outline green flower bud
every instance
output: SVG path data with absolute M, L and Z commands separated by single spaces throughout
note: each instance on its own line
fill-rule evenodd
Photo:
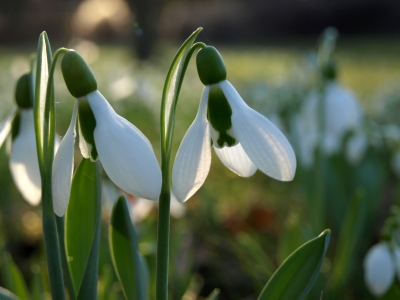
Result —
M 324 79 L 328 80 L 332 80 L 336 79 L 337 75 L 337 69 L 335 61 L 332 58 L 331 60 L 321 68 L 321 74 L 323 78 Z
M 61 67 L 64 80 L 70 93 L 76 98 L 82 97 L 88 94 L 97 90 L 97 83 L 93 73 L 90 68 L 82 57 L 74 50 L 69 50 L 64 56 L 62 60 Z
M 215 84 L 221 81 L 226 80 L 227 74 L 225 65 L 222 57 L 218 51 L 214 47 L 210 46 L 206 46 L 198 52 L 196 59 L 197 70 L 200 79 L 204 85 L 208 85 Z
M 27 74 L 22 75 L 18 81 L 17 84 L 15 92 L 15 97 L 17 104 L 19 108 L 25 108 L 23 109 L 32 108 L 33 106 L 32 99 L 30 91 L 30 87 L 31 73 L 27 73 Z

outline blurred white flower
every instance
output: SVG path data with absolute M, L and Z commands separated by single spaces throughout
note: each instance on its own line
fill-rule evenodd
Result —
M 293 123 L 294 127 L 294 131 L 298 133 L 298 145 L 301 162 L 305 168 L 313 166 L 314 153 L 319 144 L 319 139 L 321 136 L 321 148 L 328 156 L 336 153 L 340 150 L 345 134 L 352 131 L 356 133 L 354 140 L 350 140 L 347 151 L 347 156 L 350 162 L 355 162 L 360 160 L 367 147 L 367 140 L 362 128 L 363 118 L 363 112 L 355 96 L 349 91 L 343 88 L 332 80 L 326 84 L 324 94 L 322 94 L 316 91 L 312 91 L 305 101 L 298 116 Z M 320 118 L 323 118 L 322 128 Z
M 362 129 L 358 129 L 349 139 L 347 142 L 345 152 L 346 157 L 349 162 L 354 165 L 359 163 L 363 157 L 368 146 L 368 140 L 366 134 Z
M 388 244 L 386 242 L 382 242 L 375 245 L 370 248 L 364 260 L 364 277 L 366 285 L 368 289 L 374 296 L 378 297 L 384 294 L 389 289 L 393 282 L 395 275 L 395 270 L 398 269 L 398 264 L 395 259 L 399 256 L 398 249 L 395 253 L 396 257 L 394 255 L 391 251 Z

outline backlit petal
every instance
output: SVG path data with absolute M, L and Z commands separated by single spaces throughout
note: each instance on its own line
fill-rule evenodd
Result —
M 395 269 L 394 264 L 393 257 L 387 244 L 385 243 L 380 243 L 373 246 L 368 252 L 365 258 L 364 263 L 364 277 L 366 285 L 369 290 L 373 295 L 377 297 L 383 295 L 389 288 L 392 284 L 395 276 Z
M 220 83 L 222 89 L 232 108 L 232 115 L 231 119 L 233 128 L 238 139 L 246 153 L 260 171 L 276 179 L 283 181 L 289 181 L 293 179 L 296 167 L 296 159 L 292 147 L 286 138 L 276 126 L 274 125 L 265 117 L 249 107 L 245 103 L 231 84 L 226 80 Z
M 62 217 L 65 213 L 69 202 L 74 160 L 74 146 L 76 133 L 75 128 L 78 105 L 76 100 L 70 125 L 63 139 L 62 140 L 57 152 L 53 163 L 52 176 L 52 187 L 54 211 L 56 215 Z
M 214 147 L 215 152 L 225 166 L 238 175 L 244 177 L 250 177 L 256 172 L 257 168 L 248 156 L 239 142 L 238 144 L 232 147 L 226 147 L 218 149 Z
M 184 137 L 178 150 L 174 163 L 172 175 L 172 183 L 174 193 L 179 202 L 183 202 L 190 198 L 203 184 L 210 170 L 211 158 L 210 131 L 209 124 L 206 117 L 209 88 L 206 86 L 203 91 L 199 109 L 195 119 L 189 128 Z
M 119 187 L 128 193 L 143 198 L 151 200 L 157 200 L 161 191 L 161 171 L 153 150 L 149 142 L 139 130 L 132 124 L 123 118 L 116 114 L 105 98 L 97 91 L 87 94 L 87 98 L 96 120 L 96 127 L 94 131 L 94 137 L 99 157 L 105 171 L 112 181 Z
M 41 179 L 38 161 L 33 116 L 33 109 L 20 109 L 20 125 L 19 132 L 13 142 L 10 158 L 10 167 L 12 176 L 17 187 L 26 201 L 32 205 L 39 205 L 41 198 Z
M 6 119 L 1 123 L 0 124 L 0 147 L 1 147 L 9 133 L 11 129 L 12 122 L 17 110 L 15 106 L 7 116 Z

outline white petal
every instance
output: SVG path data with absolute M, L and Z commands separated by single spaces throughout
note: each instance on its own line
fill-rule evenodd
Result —
M 238 144 L 232 147 L 216 148 L 214 147 L 215 152 L 225 166 L 235 173 L 243 177 L 249 177 L 253 175 L 257 170 L 257 168 L 248 156 L 239 142 Z
M 392 255 L 388 246 L 386 243 L 380 243 L 373 246 L 368 252 L 365 258 L 364 263 L 364 277 L 366 285 L 370 292 L 375 296 L 380 296 L 384 294 L 389 288 L 392 284 L 394 279 L 395 274 L 394 263 Z
M 268 119 L 249 107 L 245 103 L 231 84 L 225 80 L 220 85 L 232 109 L 232 125 L 236 135 L 243 148 L 249 157 L 259 170 L 268 175 L 276 179 L 283 181 L 289 181 L 293 179 L 296 167 L 296 159 L 292 147 L 286 138 L 275 125 L 272 124 Z
M 137 198 L 135 197 L 133 201 L 129 201 L 131 209 L 132 215 L 132 219 L 134 223 L 138 223 L 148 216 L 151 211 L 156 203 L 154 201 L 150 201 L 142 198 Z
M 348 141 L 346 147 L 346 157 L 348 161 L 352 164 L 356 164 L 359 163 L 366 151 L 368 146 L 368 140 L 366 135 L 364 131 L 360 130 L 357 131 Z
M 157 200 L 160 194 L 162 181 L 160 168 L 150 143 L 138 129 L 128 121 L 116 114 L 105 98 L 97 91 L 87 94 L 87 98 L 96 120 L 96 126 L 94 132 L 94 137 L 98 155 L 106 173 L 115 184 L 126 192 L 139 197 L 151 200 Z
M 13 141 L 10 159 L 10 167 L 12 176 L 17 187 L 26 201 L 32 205 L 39 205 L 41 198 L 41 179 L 38 161 L 36 143 L 33 114 L 33 109 L 22 109 L 20 112 L 20 124 L 18 136 Z
M 174 163 L 172 175 L 172 184 L 174 193 L 179 202 L 183 202 L 190 198 L 203 184 L 210 170 L 211 156 L 210 128 L 206 117 L 209 88 L 206 86 L 203 91 L 199 109 L 195 119 L 189 128 L 184 137 L 178 150 Z
M 74 107 L 73 113 L 70 125 L 63 139 L 62 140 L 57 152 L 53 163 L 52 176 L 52 187 L 54 211 L 57 216 L 62 217 L 65 213 L 69 202 L 70 196 L 71 182 L 73 173 L 74 155 L 74 146 L 76 133 L 75 130 L 76 118 L 78 107 L 78 103 L 76 100 Z
M 182 218 L 186 213 L 186 205 L 178 201 L 171 188 L 170 210 L 170 212 L 171 216 L 177 219 Z
M 0 147 L 1 147 L 9 133 L 11 129 L 12 122 L 16 113 L 17 109 L 18 108 L 14 107 L 11 112 L 7 115 L 6 119 L 0 124 Z

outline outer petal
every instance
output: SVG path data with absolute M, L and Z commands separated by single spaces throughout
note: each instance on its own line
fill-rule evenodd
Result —
M 179 202 L 183 202 L 190 198 L 203 184 L 209 172 L 211 161 L 210 128 L 206 117 L 209 88 L 206 86 L 203 91 L 199 109 L 195 119 L 189 128 L 184 137 L 178 150 L 174 163 L 172 175 L 172 183 L 174 193 Z
M 365 132 L 361 129 L 359 129 L 348 141 L 346 146 L 346 150 L 345 154 L 348 161 L 353 164 L 358 164 L 361 160 L 365 153 L 368 147 L 368 140 Z
M 160 194 L 162 181 L 160 168 L 150 143 L 138 129 L 128 121 L 116 114 L 105 98 L 97 91 L 86 95 L 96 120 L 96 127 L 94 131 L 94 137 L 98 154 L 106 173 L 115 184 L 128 193 L 132 194 L 139 197 L 151 200 L 157 200 Z
M 61 217 L 65 214 L 69 202 L 74 160 L 74 146 L 76 133 L 75 128 L 78 106 L 78 102 L 76 100 L 74 107 L 71 123 L 63 139 L 62 140 L 57 152 L 53 163 L 52 176 L 52 187 L 54 210 L 55 214 Z
M 238 144 L 232 147 L 216 148 L 214 147 L 215 152 L 225 166 L 235 173 L 243 177 L 249 177 L 253 175 L 257 170 L 257 168 L 248 156 L 239 142 Z
M 365 258 L 364 263 L 364 277 L 366 285 L 371 293 L 375 296 L 380 296 L 384 294 L 389 288 L 393 282 L 395 275 L 395 271 L 393 258 L 388 246 L 386 243 L 380 243 L 373 246 L 368 252 Z
M 32 205 L 39 205 L 41 198 L 41 179 L 37 155 L 35 133 L 34 128 L 33 113 L 33 109 L 24 109 L 20 111 L 20 126 L 18 135 L 13 142 L 10 159 L 10 167 L 12 176 L 17 187 L 26 201 Z
M 7 115 L 6 119 L 0 124 L 0 147 L 1 147 L 9 133 L 11 129 L 12 122 L 18 108 L 14 107 L 11 112 Z
M 232 109 L 232 125 L 235 133 L 244 150 L 255 165 L 264 173 L 276 179 L 284 181 L 289 181 L 293 179 L 296 167 L 296 159 L 292 148 L 285 136 L 280 132 L 278 128 L 274 125 L 266 118 L 249 107 L 245 103 L 231 84 L 226 80 L 219 83 Z

